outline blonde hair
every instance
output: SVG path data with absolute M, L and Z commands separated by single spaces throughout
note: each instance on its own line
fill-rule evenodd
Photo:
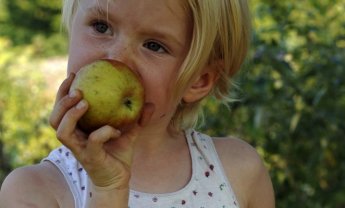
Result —
M 176 85 L 175 98 L 178 97 L 201 71 L 207 64 L 216 64 L 216 69 L 219 77 L 210 95 L 226 102 L 230 100 L 230 91 L 232 83 L 232 78 L 239 70 L 245 58 L 249 46 L 251 25 L 248 5 L 247 0 L 182 0 L 185 1 L 193 22 L 193 36 L 189 52 L 181 68 Z M 200 114 L 201 101 L 189 104 L 180 103 L 171 122 L 173 129 L 177 130 L 191 128 L 197 123 Z M 64 0 L 62 16 L 63 23 L 67 29 L 67 32 L 71 30 L 73 18 L 80 0 Z
M 179 86 L 177 93 L 183 92 L 187 84 L 191 82 L 194 77 L 199 74 L 205 65 L 210 64 L 216 64 L 216 68 L 219 78 L 214 87 L 210 95 L 215 97 L 225 102 L 231 101 L 230 92 L 232 82 L 232 78 L 239 70 L 245 58 L 249 46 L 250 38 L 250 31 L 251 25 L 248 5 L 246 0 L 187 0 L 193 19 L 193 36 L 190 49 L 179 76 L 177 86 Z M 173 120 L 175 126 L 184 129 L 192 127 L 197 123 L 201 110 L 201 101 L 190 104 L 181 104 L 178 108 Z

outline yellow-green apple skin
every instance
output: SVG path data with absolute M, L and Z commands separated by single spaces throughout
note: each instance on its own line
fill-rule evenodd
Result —
M 77 89 L 81 91 L 84 99 L 88 102 L 88 109 L 87 111 L 78 122 L 78 127 L 88 133 L 97 129 L 105 125 L 109 125 L 121 130 L 126 130 L 135 123 L 139 119 L 144 103 L 144 89 L 139 78 L 129 67 L 119 61 L 105 60 L 98 60 L 81 68 L 78 72 L 69 90 L 73 90 Z

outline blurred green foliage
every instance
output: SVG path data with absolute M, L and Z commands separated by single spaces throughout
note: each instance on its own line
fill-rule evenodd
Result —
M 243 101 L 232 104 L 231 114 L 224 107 L 216 106 L 213 101 L 207 104 L 207 123 L 204 128 L 211 133 L 227 135 L 233 133 L 254 145 L 263 157 L 269 168 L 276 192 L 277 202 L 277 207 L 291 207 L 336 208 L 345 207 L 345 150 L 345 126 L 344 122 L 345 112 L 345 1 L 289 1 L 257 0 L 252 6 L 255 31 L 252 50 L 243 71 L 236 80 L 240 85 L 241 91 L 235 91 Z
M 205 111 L 206 123 L 201 129 L 213 135 L 234 135 L 247 141 L 256 147 L 270 171 L 276 194 L 277 208 L 297 207 L 328 208 L 345 208 L 345 150 L 345 120 L 345 0 L 313 0 L 295 1 L 251 0 L 254 30 L 253 45 L 242 71 L 234 80 L 240 87 L 232 92 L 242 101 L 232 103 L 230 111 L 212 99 L 207 102 Z M 42 58 L 66 53 L 67 43 L 66 37 L 59 32 L 60 1 L 36 0 L 27 1 L 15 0 L 0 0 L 0 163 L 0 181 L 13 168 L 22 165 L 37 162 L 48 153 L 50 149 L 57 145 L 54 135 L 47 122 L 54 94 L 48 95 L 44 93 L 47 86 L 41 71 L 37 67 Z
M 31 43 L 34 36 L 38 34 L 46 36 L 52 35 L 56 33 L 60 30 L 60 13 L 61 3 L 60 1 L 42 0 L 27 1 L 17 0 L 2 0 L 0 3 L 1 14 L 0 19 L 0 25 L 2 29 L 0 31 L 0 36 L 9 37 L 15 45 L 22 44 L 26 44 Z
M 38 69 L 40 61 L 34 57 L 34 47 L 30 46 L 17 48 L 12 48 L 8 40 L 0 38 L 0 109 L 0 181 L 13 168 L 27 164 L 37 163 L 42 158 L 47 155 L 52 148 L 57 146 L 58 143 L 55 138 L 55 133 L 49 126 L 47 120 L 52 107 L 53 95 L 48 95 L 46 89 L 48 84 L 45 80 L 43 71 Z
M 60 8 L 61 6 L 59 1 L 38 0 L 33 1 L 11 0 L 0 0 L 0 115 L 0 181 L 14 168 L 20 166 L 39 162 L 43 157 L 47 155 L 52 148 L 59 144 L 56 140 L 54 131 L 50 128 L 47 121 L 51 108 L 54 96 L 53 92 L 47 93 L 47 82 L 43 71 L 39 68 L 43 57 L 48 57 L 65 54 L 67 50 L 67 43 L 66 36 L 60 32 L 59 20 Z
M 32 44 L 37 47 L 34 47 L 36 56 L 49 56 L 65 54 L 66 53 L 67 43 L 66 37 L 61 31 L 60 21 L 61 7 L 61 1 L 41 0 L 32 0 L 28 1 L 18 0 L 0 0 L 0 37 L 4 37 L 11 40 L 11 45 L 15 46 L 28 44 Z

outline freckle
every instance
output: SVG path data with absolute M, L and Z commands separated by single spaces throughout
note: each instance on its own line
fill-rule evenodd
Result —
M 205 174 L 206 177 L 209 177 L 210 176 L 210 172 L 206 171 Z
M 90 192 L 89 195 L 90 198 L 92 198 L 92 192 Z
M 214 169 L 214 165 L 211 164 L 209 167 L 213 172 Z

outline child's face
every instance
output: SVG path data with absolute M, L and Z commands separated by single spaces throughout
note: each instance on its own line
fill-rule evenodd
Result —
M 72 25 L 71 36 L 68 71 L 76 73 L 83 65 L 102 58 L 114 59 L 123 62 L 129 66 L 141 76 L 145 90 L 146 102 L 150 102 L 155 104 L 155 112 L 152 118 L 152 122 L 163 123 L 167 124 L 174 112 L 178 101 L 173 101 L 172 96 L 176 79 L 181 65 L 185 58 L 189 48 L 191 35 L 191 23 L 186 11 L 182 4 L 184 0 L 82 0 L 78 9 Z

